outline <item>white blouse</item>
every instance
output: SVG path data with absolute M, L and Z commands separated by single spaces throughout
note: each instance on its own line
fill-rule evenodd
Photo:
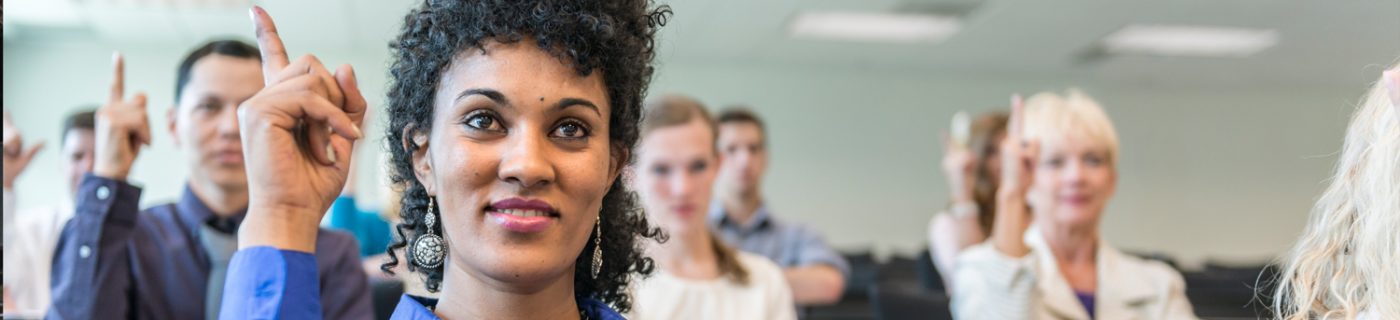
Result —
M 763 257 L 740 251 L 736 251 L 739 262 L 749 275 L 747 285 L 738 284 L 727 277 L 705 280 L 682 279 L 658 267 L 650 277 L 634 282 L 633 293 L 633 307 L 628 318 L 641 320 L 658 319 L 760 319 L 787 320 L 796 319 L 795 307 L 790 289 L 780 268 L 773 262 Z

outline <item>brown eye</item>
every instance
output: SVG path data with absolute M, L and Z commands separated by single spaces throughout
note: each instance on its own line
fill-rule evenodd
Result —
M 472 129 L 490 131 L 501 131 L 501 126 L 495 118 L 486 114 L 479 114 L 468 117 L 463 123 Z
M 587 130 L 577 123 L 568 122 L 560 125 L 554 129 L 552 135 L 559 138 L 572 139 L 579 139 L 586 138 L 588 134 Z

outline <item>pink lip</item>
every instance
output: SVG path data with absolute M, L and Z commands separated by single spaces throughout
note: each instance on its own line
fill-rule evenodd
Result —
M 488 209 L 487 214 L 492 222 L 509 231 L 520 233 L 535 233 L 544 231 L 553 225 L 558 216 L 557 210 L 543 201 L 512 198 L 493 203 Z M 497 210 L 528 210 L 549 212 L 550 214 L 546 216 L 523 217 L 502 213 Z
M 541 232 L 549 228 L 554 223 L 554 218 L 542 216 L 532 217 L 524 217 L 494 212 L 490 212 L 491 221 L 505 229 L 513 232 L 522 233 L 534 233 Z
M 1063 201 L 1071 205 L 1077 206 L 1081 206 L 1086 204 L 1090 201 L 1090 197 L 1086 195 L 1074 195 L 1072 196 L 1066 196 L 1062 198 L 1062 202 Z
M 690 215 L 695 212 L 695 207 L 691 205 L 680 205 L 672 207 L 672 211 L 678 215 L 685 217 Z
M 220 151 L 215 153 L 215 157 L 220 163 L 233 165 L 242 164 L 244 161 L 243 154 L 239 151 Z

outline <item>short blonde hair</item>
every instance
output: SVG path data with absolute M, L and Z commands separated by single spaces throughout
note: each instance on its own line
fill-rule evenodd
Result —
M 1274 306 L 1278 319 L 1300 320 L 1309 319 L 1353 319 L 1368 309 L 1374 319 L 1400 319 L 1400 231 L 1400 154 L 1400 118 L 1382 82 L 1377 82 L 1369 91 L 1351 119 L 1333 178 L 1314 207 L 1303 235 L 1287 255 L 1275 294 Z
M 1033 95 L 1025 101 L 1022 138 L 1031 141 L 1036 141 L 1043 145 L 1058 145 L 1069 139 L 1085 139 L 1094 147 L 1101 148 L 1108 153 L 1108 163 L 1115 167 L 1118 159 L 1119 140 L 1114 126 L 1100 104 L 1087 95 L 1076 89 L 1070 89 L 1063 96 L 1053 92 L 1044 92 Z

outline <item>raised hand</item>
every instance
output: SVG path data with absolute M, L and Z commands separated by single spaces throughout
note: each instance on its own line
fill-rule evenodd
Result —
M 95 160 L 93 174 L 97 176 L 120 181 L 126 180 L 132 166 L 143 145 L 150 145 L 151 135 L 147 113 L 147 96 L 143 93 L 138 93 L 130 99 L 125 99 L 124 86 L 124 60 L 120 54 L 113 54 L 113 78 L 107 103 L 96 112 L 95 137 L 96 137 Z
M 16 179 L 27 167 L 44 145 L 42 141 L 37 143 L 29 148 L 25 148 L 22 137 L 18 129 L 13 123 L 9 114 L 6 110 L 3 115 L 3 187 L 8 190 L 13 188 Z
M 994 246 L 1004 254 L 1015 257 L 1025 256 L 1029 251 L 1023 240 L 1023 235 L 1028 228 L 1031 221 L 1030 211 L 1027 205 L 1026 196 L 1033 182 L 1035 165 L 1039 155 L 1039 141 L 1029 141 L 1025 138 L 1023 129 L 1025 113 L 1022 98 L 1018 95 L 1014 95 L 1011 102 L 1012 106 L 1007 135 L 1000 147 L 1002 163 L 1002 179 L 998 191 L 998 212 L 993 228 L 992 236 Z
M 949 137 L 945 135 L 943 142 L 944 155 L 942 161 L 942 167 L 950 188 L 950 200 L 955 203 L 971 203 L 973 199 L 973 193 L 976 183 L 975 174 L 976 156 L 967 147 L 955 142 Z
M 240 247 L 267 246 L 314 253 L 316 234 L 320 220 L 346 182 L 354 140 L 361 138 L 360 127 L 367 105 L 358 88 L 353 71 L 348 65 L 341 66 L 333 76 L 316 57 L 308 54 L 290 63 L 273 20 L 261 7 L 253 7 L 252 12 L 263 65 L 264 88 L 239 107 L 239 118 L 248 175 L 250 203 L 249 213 L 240 231 Z

